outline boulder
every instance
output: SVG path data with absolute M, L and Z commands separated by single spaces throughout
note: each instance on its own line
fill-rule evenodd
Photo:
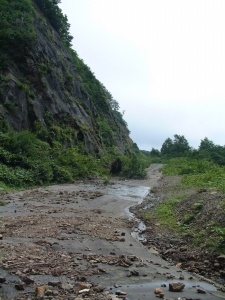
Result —
M 180 282 L 175 282 L 173 283 L 169 283 L 169 291 L 174 292 L 181 292 L 184 288 L 185 286 L 186 285 Z

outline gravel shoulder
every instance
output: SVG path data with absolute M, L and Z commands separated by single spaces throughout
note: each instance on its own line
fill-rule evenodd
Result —
M 181 299 L 225 299 L 224 294 L 220 292 L 218 288 L 192 273 L 183 270 L 170 261 L 161 258 L 157 249 L 149 244 L 145 245 L 132 237 L 131 233 L 138 230 L 138 219 L 130 214 L 128 208 L 141 202 L 145 198 L 144 204 L 154 193 L 149 193 L 150 187 L 153 191 L 163 185 L 163 178 L 160 172 L 161 165 L 156 164 L 149 167 L 147 180 L 115 180 L 106 185 L 100 181 L 77 182 L 73 184 L 59 185 L 0 195 L 1 199 L 6 205 L 1 207 L 0 221 L 1 225 L 1 242 L 0 295 L 1 299 L 68 299 L 79 300 L 84 298 L 93 300 L 98 299 L 108 300 L 113 299 L 155 299 L 154 289 L 160 287 L 163 291 L 165 299 L 175 299 L 182 297 Z M 186 285 L 181 293 L 168 291 L 169 284 L 181 281 Z M 199 297 L 197 286 L 207 292 Z M 143 206 L 135 207 L 138 217 Z M 147 231 L 150 237 L 151 232 Z

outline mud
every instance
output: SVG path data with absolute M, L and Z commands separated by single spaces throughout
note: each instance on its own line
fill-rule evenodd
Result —
M 160 258 L 156 250 L 143 245 L 145 225 L 129 212 L 129 207 L 139 203 L 145 198 L 151 189 L 159 185 L 162 177 L 160 171 L 161 165 L 152 165 L 148 171 L 148 180 L 133 180 L 113 181 L 106 185 L 101 181 L 79 182 L 68 185 L 58 185 L 2 195 L 2 200 L 7 204 L 1 208 L 0 219 L 1 225 L 0 230 L 3 237 L 1 241 L 1 262 L 0 277 L 4 278 L 4 282 L 0 284 L 0 299 L 93 299 L 155 299 L 154 289 L 162 285 L 167 286 L 162 288 L 166 298 L 175 299 L 179 297 L 197 299 L 225 299 L 225 295 L 212 284 L 207 284 L 192 273 L 185 272 Z M 179 295 L 168 291 L 168 283 L 184 280 L 185 288 Z M 201 286 L 207 293 L 199 295 L 196 291 L 196 286 Z M 37 291 L 37 287 L 42 287 L 45 292 L 41 297 Z M 19 291 L 15 287 L 16 283 L 22 285 L 23 290 Z M 126 295 L 116 295 L 119 289 L 125 291 Z M 80 293 L 80 286 L 86 286 L 86 292 Z M 30 284 L 25 277 L 32 279 Z M 52 288 L 51 283 L 58 282 Z

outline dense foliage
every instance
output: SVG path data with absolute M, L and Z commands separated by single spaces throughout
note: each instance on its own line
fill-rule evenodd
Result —
M 71 46 L 71 42 L 73 38 L 70 34 L 69 31 L 70 25 L 68 22 L 67 16 L 63 14 L 61 9 L 60 9 L 58 5 L 62 1 L 58 0 L 34 0 L 35 2 L 41 10 L 44 15 L 49 21 L 52 26 L 59 34 L 61 38 L 65 43 L 67 46 Z
M 198 149 L 194 149 L 190 147 L 189 143 L 183 135 L 179 135 L 175 134 L 174 139 L 168 138 L 164 141 L 160 150 L 152 148 L 149 154 L 152 158 L 158 159 L 159 158 L 164 161 L 171 158 L 183 157 L 188 158 L 192 158 L 198 160 L 202 160 L 202 159 L 213 162 L 216 164 L 223 166 L 225 165 L 225 146 L 216 145 L 212 141 L 205 137 L 200 143 Z
M 51 141 L 47 142 L 48 138 L 48 131 L 42 132 L 39 127 L 39 132 L 33 133 L 29 131 L 23 131 L 17 132 L 8 126 L 6 122 L 1 122 L 0 127 L 0 187 L 7 188 L 19 188 L 45 184 L 56 183 L 70 182 L 75 179 L 82 178 L 89 176 L 98 176 L 110 179 L 110 167 L 115 158 L 120 157 L 123 163 L 122 173 L 119 175 L 131 178 L 142 178 L 146 176 L 145 169 L 149 163 L 148 158 L 143 155 L 134 155 L 131 157 L 120 156 L 114 151 L 110 151 L 99 159 L 91 155 L 84 154 L 82 143 L 66 148 L 63 145 L 65 138 L 69 137 L 68 132 L 64 136 L 65 129 L 60 132 L 60 129 L 55 128 L 55 138 L 51 137 Z M 43 142 L 43 136 L 47 140 Z
M 215 145 L 209 138 L 204 138 L 200 143 L 198 149 L 192 149 L 184 137 L 175 135 L 173 140 L 169 138 L 164 142 L 161 151 L 153 148 L 150 152 L 150 157 L 155 161 L 161 160 L 165 164 L 162 170 L 165 175 L 172 176 L 180 176 L 173 179 L 177 184 L 167 189 L 163 200 L 157 204 L 153 210 L 145 212 L 144 217 L 147 220 L 154 220 L 154 223 L 158 223 L 163 227 L 170 230 L 176 235 L 184 238 L 188 237 L 189 243 L 193 246 L 205 251 L 211 255 L 219 256 L 217 255 L 225 252 L 225 228 L 224 217 L 225 169 L 225 146 Z
M 187 154 L 190 150 L 191 149 L 188 142 L 184 136 L 182 136 L 175 134 L 174 136 L 174 140 L 173 140 L 170 138 L 166 139 L 161 148 L 161 153 L 162 155 L 173 156 L 183 156 Z
M 32 25 L 33 19 L 33 12 L 32 5 L 30 0 L 10 0 L 12 1 L 5 0 L 1 0 L 0 3 L 0 61 L 0 71 L 4 71 L 8 67 L 10 59 L 22 59 L 22 63 L 24 60 L 24 55 L 27 50 L 31 48 L 35 41 L 35 33 Z
M 19 188 L 43 184 L 67 182 L 90 175 L 110 178 L 110 165 L 119 156 L 123 163 L 121 175 L 131 178 L 142 178 L 146 175 L 145 169 L 148 164 L 149 158 L 145 155 L 141 155 L 137 146 L 126 150 L 130 157 L 121 156 L 118 150 L 116 138 L 119 132 L 120 139 L 128 137 L 129 131 L 125 122 L 118 103 L 102 83 L 98 81 L 88 66 L 80 59 L 75 51 L 70 48 L 72 38 L 69 33 L 70 26 L 66 17 L 58 6 L 60 0 L 1 0 L 0 5 L 0 41 L 1 45 L 0 54 L 0 76 L 2 83 L 0 90 L 3 109 L 7 110 L 7 115 L 2 115 L 0 121 L 0 187 L 6 187 Z M 87 154 L 83 137 L 79 138 L 79 131 L 81 135 L 90 128 L 85 128 L 85 124 L 73 126 L 68 120 L 54 120 L 53 114 L 47 111 L 43 117 L 44 122 L 40 122 L 34 112 L 34 105 L 36 94 L 33 83 L 38 86 L 41 92 L 45 92 L 46 86 L 43 82 L 49 74 L 58 77 L 54 69 L 54 64 L 50 65 L 41 55 L 41 61 L 32 61 L 29 56 L 31 52 L 38 51 L 36 22 L 40 21 L 41 26 L 45 26 L 45 18 L 58 33 L 66 48 L 66 64 L 67 66 L 68 52 L 70 52 L 74 70 L 73 74 L 67 73 L 60 73 L 60 84 L 65 78 L 64 92 L 69 93 L 69 86 L 78 86 L 84 97 L 77 100 L 71 92 L 71 101 L 78 101 L 85 111 L 93 121 L 98 141 L 104 151 L 105 155 Z M 28 130 L 18 132 L 12 129 L 6 119 L 10 120 L 10 114 L 16 114 L 17 104 L 16 99 L 8 100 L 6 90 L 10 85 L 9 66 L 16 67 L 16 88 L 22 90 L 27 101 L 30 124 L 30 131 Z M 43 80 L 33 80 L 33 67 L 36 63 L 38 67 L 38 74 Z M 51 40 L 54 36 L 51 30 L 46 28 L 45 33 Z M 86 98 L 90 99 L 90 103 L 84 103 Z M 63 54 L 59 53 L 60 58 L 64 58 Z
M 94 74 L 88 66 L 84 63 L 82 59 L 80 59 L 75 51 L 71 49 L 71 54 L 75 65 L 83 84 L 84 89 L 86 90 L 97 107 L 100 113 L 112 115 L 115 120 L 120 123 L 127 128 L 127 124 L 123 118 L 123 114 L 119 111 L 120 107 L 118 102 L 113 98 L 111 94 L 101 82 L 96 78 Z M 109 124 L 112 126 L 114 124 Z
M 211 161 L 205 159 L 185 158 L 175 158 L 168 160 L 163 172 L 167 175 L 182 175 L 182 184 L 187 187 L 208 188 L 220 190 L 225 192 L 225 166 L 221 166 Z

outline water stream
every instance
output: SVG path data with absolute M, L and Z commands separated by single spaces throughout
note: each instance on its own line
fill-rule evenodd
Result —
M 136 224 L 135 226 L 132 230 L 131 235 L 134 239 L 143 243 L 146 241 L 145 230 L 146 232 L 146 226 L 143 221 L 142 221 L 136 217 L 135 216 L 130 210 L 131 207 L 135 205 L 140 204 L 148 194 L 150 190 L 150 187 L 138 186 L 122 186 L 121 184 L 120 189 L 121 196 L 123 196 L 130 197 L 133 202 L 135 198 L 135 203 L 132 204 L 125 208 L 125 212 L 128 218 L 134 220 L 135 220 Z M 118 193 L 116 190 L 116 194 L 118 195 Z M 126 190 L 127 194 L 124 193 Z

